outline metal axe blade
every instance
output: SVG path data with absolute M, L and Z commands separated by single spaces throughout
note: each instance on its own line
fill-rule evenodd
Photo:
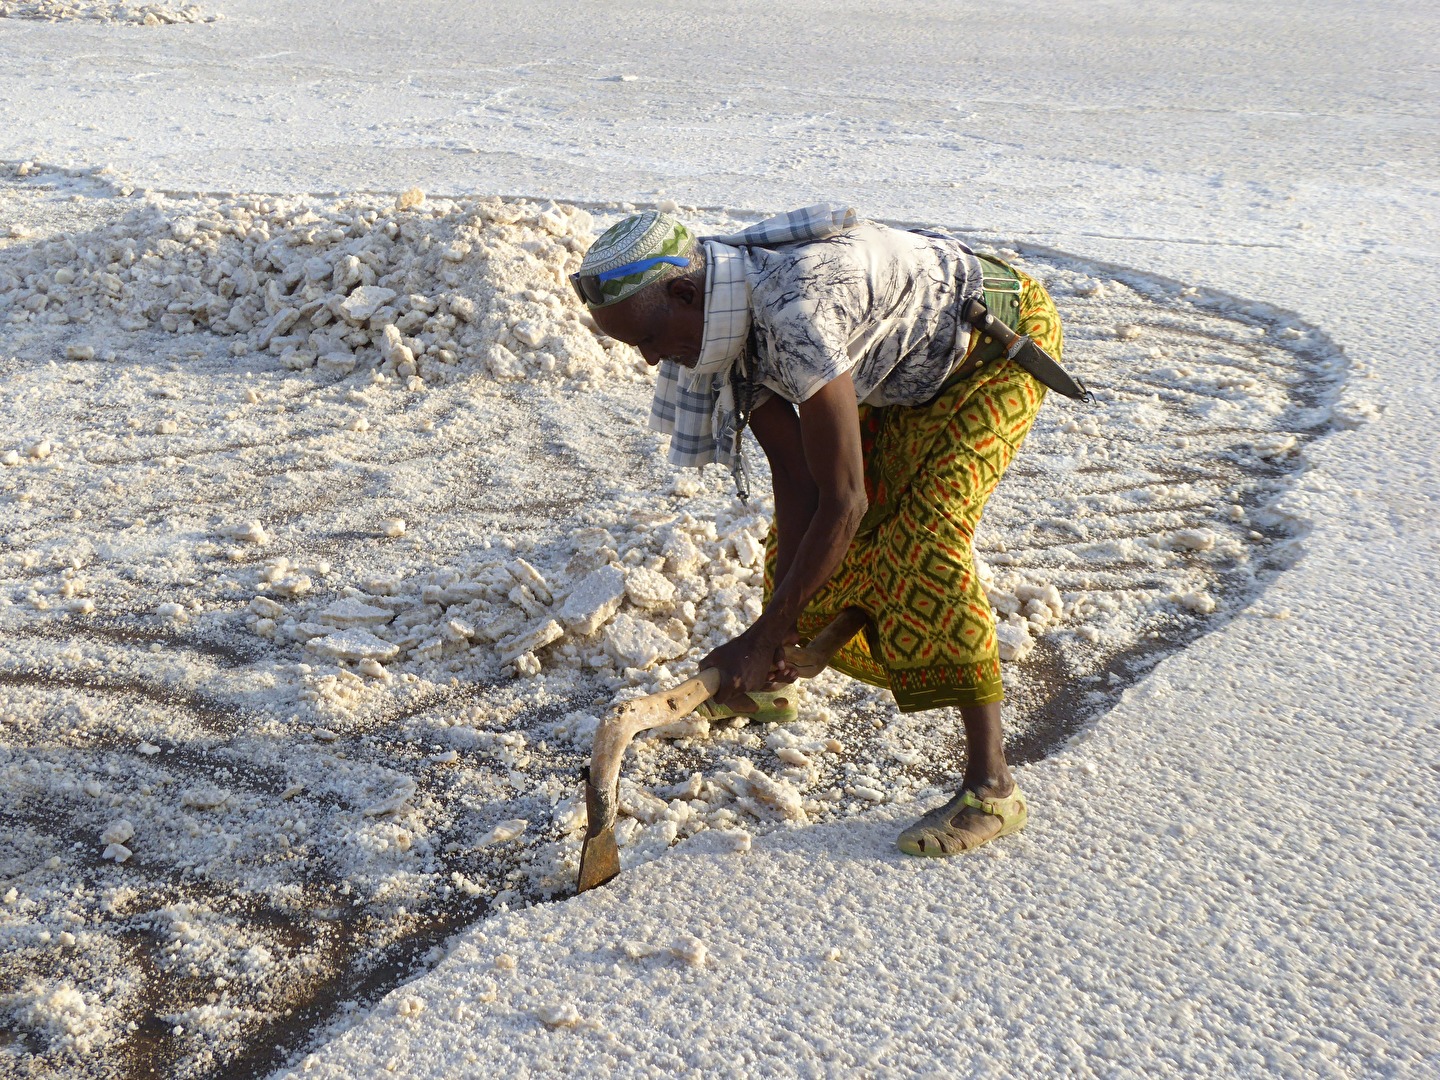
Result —
M 607 883 L 620 873 L 621 869 L 618 848 L 614 833 L 614 810 L 608 813 L 602 803 L 602 796 L 590 779 L 590 771 L 587 767 L 583 772 L 587 818 L 586 834 L 582 845 L 577 888 L 577 894 Z M 607 820 L 610 824 L 601 824 Z

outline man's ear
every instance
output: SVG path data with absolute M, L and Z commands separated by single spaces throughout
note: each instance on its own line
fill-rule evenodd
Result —
M 701 302 L 703 298 L 700 290 L 696 283 L 688 275 L 672 278 L 667 285 L 667 294 L 686 306 L 692 306 Z

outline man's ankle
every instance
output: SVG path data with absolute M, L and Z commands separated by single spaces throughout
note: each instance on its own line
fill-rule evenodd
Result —
M 1013 774 L 1007 769 L 973 777 L 968 775 L 963 780 L 962 789 L 983 798 L 1002 798 L 1011 794 L 1015 786 Z

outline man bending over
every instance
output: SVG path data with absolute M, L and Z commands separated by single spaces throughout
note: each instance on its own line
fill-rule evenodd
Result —
M 1059 358 L 1062 342 L 1059 318 L 1043 286 L 997 260 L 981 259 L 953 237 L 856 221 L 852 210 L 821 205 L 772 218 L 733 236 L 698 239 L 673 216 L 649 210 L 622 220 L 597 239 L 572 280 L 602 333 L 635 347 L 659 373 L 651 426 L 671 435 L 670 461 L 680 465 L 728 464 L 745 490 L 739 438 L 747 422 L 766 454 L 772 474 L 775 516 L 767 541 L 766 604 L 755 624 L 702 661 L 723 675 L 716 702 L 737 712 L 754 711 L 749 692 L 771 690 L 795 677 L 784 661 L 784 645 L 807 639 L 842 614 L 859 630 L 831 665 L 858 679 L 890 689 L 901 712 L 957 706 L 967 738 L 967 764 L 957 796 L 900 833 L 899 848 L 916 856 L 954 855 L 1024 827 L 1028 808 L 1003 755 L 1000 704 L 1003 694 L 994 619 L 973 564 L 972 541 L 984 505 L 1029 431 L 1046 389 L 963 319 L 964 302 L 983 295 L 993 315 Z

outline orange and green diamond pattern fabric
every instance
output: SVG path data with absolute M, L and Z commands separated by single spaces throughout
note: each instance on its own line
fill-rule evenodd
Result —
M 974 567 L 972 542 L 983 508 L 1028 433 L 1044 397 L 1045 388 L 1017 365 L 1002 359 L 963 377 L 952 377 L 932 403 L 921 406 L 859 407 L 869 509 L 839 569 L 803 612 L 798 629 L 806 640 L 847 607 L 859 607 L 870 616 L 868 625 L 831 662 L 835 668 L 870 684 L 889 688 L 902 712 L 994 702 L 1004 698 L 994 618 Z M 1063 346 L 1062 326 L 1051 298 L 1039 283 L 1022 274 L 1019 328 L 1059 361 Z M 774 525 L 767 539 L 766 598 L 771 589 L 775 552 Z

